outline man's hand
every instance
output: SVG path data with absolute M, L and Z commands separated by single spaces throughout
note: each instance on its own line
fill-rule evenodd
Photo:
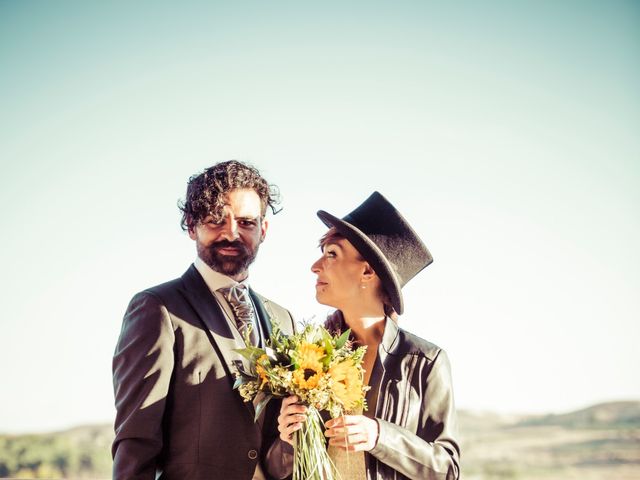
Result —
M 298 404 L 299 400 L 297 396 L 291 396 L 283 399 L 281 406 L 280 414 L 278 417 L 278 429 L 280 433 L 280 438 L 284 441 L 292 445 L 293 445 L 292 440 L 293 433 L 301 428 L 304 421 L 306 421 L 306 407 Z

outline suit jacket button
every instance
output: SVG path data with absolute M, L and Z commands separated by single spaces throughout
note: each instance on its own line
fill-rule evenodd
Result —
M 248 458 L 254 460 L 252 459 L 256 459 L 258 455 L 257 451 L 252 449 L 253 450 L 249 450 L 248 454 Z

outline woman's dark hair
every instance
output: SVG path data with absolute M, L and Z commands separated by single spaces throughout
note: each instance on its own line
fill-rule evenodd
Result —
M 346 237 L 341 234 L 335 227 L 332 227 L 320 238 L 318 247 L 319 246 L 323 251 L 327 244 L 336 242 L 339 240 L 347 240 Z M 360 254 L 360 252 L 356 250 L 358 253 L 358 260 L 364 261 L 364 258 Z
M 255 167 L 235 160 L 219 163 L 189 178 L 185 200 L 179 202 L 178 206 L 182 213 L 181 226 L 184 231 L 192 228 L 209 215 L 217 222 L 221 220 L 227 194 L 236 189 L 253 189 L 260 198 L 261 206 L 261 216 L 265 217 L 267 206 L 271 209 L 274 214 L 280 211 L 277 206 L 280 202 L 280 196 L 278 187 L 270 184 L 263 178 Z

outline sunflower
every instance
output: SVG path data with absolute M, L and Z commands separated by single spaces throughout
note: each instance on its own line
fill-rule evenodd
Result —
M 293 379 L 294 383 L 298 385 L 301 389 L 305 389 L 310 390 L 317 387 L 320 380 L 324 375 L 321 369 L 320 371 L 308 368 L 303 368 L 293 371 Z
M 322 370 L 322 365 L 321 361 L 325 356 L 325 352 L 324 348 L 315 344 L 306 342 L 301 342 L 299 346 L 296 350 L 296 357 L 300 368 L 311 368 L 320 371 Z
M 342 362 L 332 365 L 327 372 L 333 380 L 333 384 L 332 389 L 334 394 L 337 399 L 344 407 L 348 411 L 352 409 L 359 402 L 363 395 L 363 380 L 360 371 L 355 365 L 353 359 L 349 358 Z
M 325 351 L 323 347 L 310 343 L 302 342 L 296 350 L 296 355 L 298 362 L 298 367 L 293 373 L 294 383 L 304 389 L 312 389 L 317 387 L 319 381 L 323 375 L 323 365 L 320 360 L 325 357 Z

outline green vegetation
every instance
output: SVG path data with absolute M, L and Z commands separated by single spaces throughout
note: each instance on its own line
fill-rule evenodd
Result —
M 64 432 L 45 434 L 19 435 L 0 435 L 0 478 L 19 478 L 23 479 L 42 478 L 52 479 L 69 478 L 79 479 L 86 478 L 109 478 L 111 469 L 110 446 L 112 437 L 111 428 L 106 426 L 95 426 L 91 427 L 81 427 Z
M 640 478 L 640 402 L 617 402 L 593 406 L 583 410 L 560 415 L 530 416 L 518 418 L 507 418 L 491 414 L 473 414 L 462 410 L 459 414 L 463 477 L 466 480 L 597 480 L 605 479 L 628 480 Z M 92 479 L 97 480 L 111 478 L 111 465 L 110 448 L 114 433 L 110 425 L 80 427 L 59 433 L 24 435 L 0 435 L 0 478 Z

